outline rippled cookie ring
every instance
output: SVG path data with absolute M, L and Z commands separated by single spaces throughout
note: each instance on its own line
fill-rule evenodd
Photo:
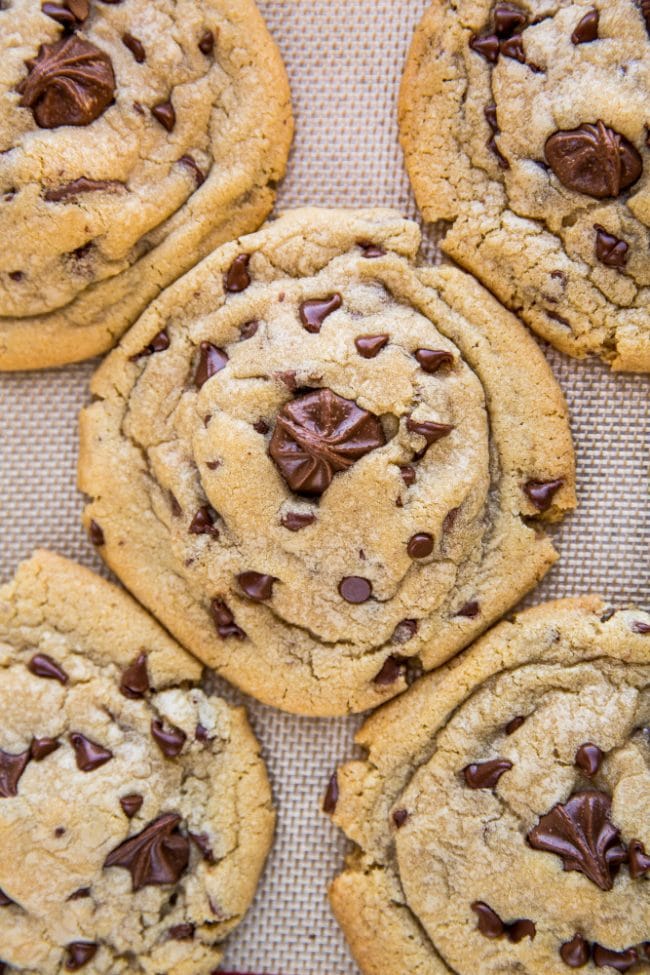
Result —
M 487 0 L 434 1 L 416 32 L 403 81 L 400 110 L 402 142 L 415 195 L 426 219 L 448 223 L 442 249 L 479 278 L 538 333 L 570 356 L 599 355 L 616 369 L 650 372 L 650 107 L 650 5 L 647 0 L 515 0 L 510 4 Z
M 650 616 L 640 611 L 606 612 L 599 598 L 587 597 L 542 605 L 494 628 L 461 657 L 416 684 L 400 701 L 386 706 L 363 726 L 356 739 L 368 757 L 341 767 L 329 786 L 325 806 L 357 847 L 331 889 L 331 902 L 364 975 L 506 975 L 561 975 L 572 970 L 641 973 L 650 971 Z
M 556 555 L 539 522 L 559 518 L 574 505 L 574 460 L 564 401 L 542 355 L 524 328 L 470 277 L 455 269 L 416 267 L 419 230 L 390 210 L 336 211 L 309 209 L 283 215 L 258 233 L 221 248 L 153 304 L 97 373 L 92 385 L 94 401 L 81 417 L 80 488 L 90 496 L 85 522 L 101 554 L 129 588 L 185 646 L 229 680 L 266 703 L 303 714 L 340 714 L 372 707 L 403 690 L 413 675 L 444 662 L 517 601 L 546 572 Z
M 290 97 L 282 60 L 252 0 L 54 0 L 6 0 L 0 8 L 0 370 L 39 368 L 83 359 L 109 349 L 159 292 L 221 242 L 257 228 L 272 208 L 277 182 L 283 175 L 292 134 Z
M 165 972 L 169 975 L 210 975 L 220 961 L 222 940 L 241 920 L 252 899 L 272 839 L 274 819 L 266 770 L 243 710 L 230 707 L 201 680 L 201 668 L 129 596 L 78 565 L 46 552 L 37 552 L 0 591 L 0 902 L 0 972 L 6 975 L 56 975 L 81 970 L 88 975 L 130 975 Z

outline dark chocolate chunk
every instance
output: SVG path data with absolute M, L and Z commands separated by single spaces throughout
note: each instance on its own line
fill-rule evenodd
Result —
M 15 754 L 8 753 L 0 749 L 0 798 L 10 798 L 18 795 L 18 783 L 31 757 L 29 749 L 21 753 Z
M 225 351 L 207 342 L 200 343 L 200 350 L 199 359 L 195 373 L 194 382 L 197 389 L 201 389 L 204 384 L 213 376 L 226 367 L 229 361 L 228 356 Z
M 124 813 L 128 819 L 132 819 L 139 811 L 143 804 L 144 800 L 142 795 L 136 793 L 132 793 L 120 798 L 120 805 Z
M 156 353 L 164 351 L 169 348 L 170 342 L 169 336 L 165 328 L 154 336 L 149 344 L 145 346 L 142 350 L 131 357 L 131 361 L 137 361 L 141 358 L 150 356 Z
M 241 254 L 235 258 L 226 274 L 225 281 L 225 289 L 230 293 L 240 293 L 247 289 L 252 281 L 249 272 L 249 264 L 251 255 L 247 254 Z
M 545 481 L 530 480 L 524 486 L 524 492 L 539 512 L 546 512 L 552 505 L 554 497 L 564 484 L 564 479 L 560 478 L 555 480 Z
M 588 963 L 591 953 L 590 946 L 583 936 L 578 933 L 572 939 L 562 945 L 559 952 L 562 960 L 568 967 L 575 968 L 583 967 Z
M 43 760 L 59 748 L 61 744 L 57 739 L 46 737 L 34 738 L 30 746 L 30 755 L 33 760 L 38 762 Z
M 48 655 L 39 653 L 33 656 L 27 665 L 30 672 L 36 676 L 46 679 L 55 679 L 63 685 L 67 685 L 69 678 L 65 671 Z
M 181 729 L 170 725 L 167 729 L 161 720 L 156 719 L 151 722 L 151 733 L 158 746 L 166 758 L 175 758 L 180 754 L 188 736 Z
M 599 10 L 593 9 L 584 15 L 577 25 L 571 37 L 572 43 L 577 46 L 578 45 L 592 42 L 598 38 L 599 24 Z
M 429 533 L 419 533 L 412 536 L 408 544 L 407 551 L 409 556 L 413 559 L 422 559 L 428 557 L 433 552 L 434 546 L 434 539 Z
M 308 300 L 301 304 L 299 311 L 301 321 L 305 330 L 313 334 L 319 333 L 327 317 L 341 307 L 342 303 L 342 299 L 341 295 L 336 293 L 322 299 Z
M 91 772 L 101 767 L 113 758 L 113 753 L 109 750 L 104 748 L 100 745 L 77 732 L 72 732 L 69 737 L 75 753 L 77 767 L 84 772 Z
M 176 112 L 170 99 L 166 101 L 159 103 L 151 108 L 151 114 L 170 134 L 175 127 L 176 121 Z
M 604 758 L 604 752 L 593 743 L 589 742 L 582 745 L 578 750 L 576 754 L 575 761 L 576 766 L 582 770 L 589 777 L 594 776 L 599 770 Z
M 105 867 L 121 867 L 131 872 L 133 892 L 137 891 L 148 885 L 161 885 L 176 884 L 187 868 L 189 861 L 189 840 L 179 832 L 181 817 L 177 814 L 169 812 L 164 814 L 148 825 L 138 834 L 126 840 L 110 853 L 104 862 Z
M 371 598 L 372 592 L 372 586 L 369 580 L 361 577 L 353 576 L 342 579 L 339 585 L 339 592 L 343 599 L 352 604 L 361 604 L 366 602 Z
M 573 130 L 561 130 L 550 136 L 545 145 L 545 158 L 560 182 L 569 189 L 599 199 L 618 196 L 621 192 L 634 184 L 641 176 L 643 169 L 643 160 L 635 146 L 625 137 L 599 120 L 596 124 L 584 124 Z
M 335 810 L 339 799 L 339 790 L 337 773 L 335 772 L 330 778 L 323 802 L 323 811 L 328 814 L 332 814 Z
M 469 788 L 476 790 L 481 789 L 493 789 L 497 784 L 502 775 L 506 772 L 513 768 L 513 764 L 509 760 L 498 758 L 481 763 L 470 764 L 463 769 L 463 773 L 465 781 Z
M 211 613 L 218 633 L 221 638 L 226 638 L 233 637 L 237 639 L 244 639 L 246 635 L 242 629 L 235 623 L 234 616 L 228 606 L 223 600 L 215 598 L 211 603 Z
M 454 358 L 452 354 L 448 352 L 440 350 L 435 350 L 420 348 L 415 353 L 415 357 L 423 370 L 428 373 L 432 374 L 436 372 L 443 366 L 453 364 Z
M 360 356 L 367 359 L 375 358 L 389 342 L 390 336 L 385 333 L 380 334 L 360 336 L 355 341 L 355 346 Z
M 612 234 L 599 224 L 597 224 L 593 227 L 596 231 L 596 243 L 595 250 L 597 259 L 606 266 L 616 269 L 620 269 L 626 266 L 629 255 L 629 244 L 625 241 Z
M 271 599 L 273 594 L 273 586 L 277 579 L 271 575 L 267 575 L 252 571 L 248 571 L 237 575 L 238 582 L 244 593 L 251 599 L 255 601 L 265 601 Z
M 119 688 L 121 693 L 126 697 L 132 699 L 143 698 L 150 688 L 147 666 L 147 653 L 141 652 L 138 656 L 124 671 L 122 675 Z

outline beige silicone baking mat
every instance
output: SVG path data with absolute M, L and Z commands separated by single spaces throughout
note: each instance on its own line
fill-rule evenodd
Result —
M 285 57 L 292 84 L 297 121 L 297 136 L 289 174 L 280 194 L 280 207 L 322 203 L 329 206 L 389 205 L 416 216 L 397 140 L 396 103 L 399 80 L 410 37 L 428 0 L 268 0 L 260 5 Z M 276 844 L 254 907 L 231 941 L 224 968 L 239 972 L 278 975 L 355 975 L 357 971 L 327 909 L 326 886 L 340 864 L 345 847 L 319 810 L 321 793 L 334 764 L 351 753 L 351 738 L 359 720 L 306 720 L 286 716 L 252 703 L 249 708 L 271 768 L 280 820 Z M 580 509 L 556 534 L 562 559 L 531 599 L 535 601 L 597 589 L 616 604 L 634 601 L 650 607 L 650 515 L 648 489 L 650 457 L 650 377 L 612 376 L 598 362 L 576 363 L 546 348 L 549 360 L 569 400 L 578 454 Z M 0 575 L 4 581 L 36 545 L 46 546 L 100 570 L 100 563 L 79 526 L 82 500 L 75 487 L 77 411 L 86 400 L 92 362 L 56 371 L 0 376 Z M 432 240 L 424 252 L 436 255 Z

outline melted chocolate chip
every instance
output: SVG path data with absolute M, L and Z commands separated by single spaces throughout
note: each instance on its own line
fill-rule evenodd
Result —
M 200 168 L 193 156 L 189 154 L 187 154 L 179 158 L 178 163 L 190 171 L 194 177 L 196 185 L 199 188 L 205 181 L 206 177 L 204 173 Z
M 207 742 L 211 740 L 207 729 L 200 723 L 198 723 L 195 730 L 195 736 L 197 740 L 203 743 Z
M 200 343 L 200 350 L 199 359 L 194 378 L 194 382 L 197 389 L 201 389 L 204 384 L 213 376 L 222 370 L 227 366 L 229 359 L 225 351 L 207 342 Z
M 522 716 L 515 716 L 505 727 L 505 734 L 509 736 L 515 733 L 525 722 L 526 718 Z
M 13 900 L 7 896 L 1 888 L 0 891 L 0 908 L 8 906 L 15 903 Z
M 83 24 L 89 14 L 89 5 L 88 0 L 67 0 L 61 5 L 49 2 L 43 3 L 41 8 L 43 13 L 53 19 L 68 31 L 73 31 Z
M 407 487 L 412 486 L 416 481 L 416 471 L 411 465 L 407 465 L 400 467 L 400 473 L 402 478 L 404 482 Z
M 650 856 L 646 855 L 644 844 L 638 840 L 632 839 L 629 844 L 628 851 L 628 858 L 629 868 L 632 879 L 637 879 L 641 877 L 650 870 Z
M 643 635 L 650 634 L 650 623 L 642 621 L 634 621 L 631 625 L 631 631 L 638 634 Z
M 180 816 L 174 813 L 166 813 L 148 825 L 138 834 L 126 840 L 108 855 L 103 867 L 121 867 L 131 872 L 133 892 L 136 892 L 146 886 L 176 884 L 187 868 L 189 861 L 189 840 L 179 832 Z
M 520 919 L 506 925 L 506 932 L 509 940 L 514 943 L 520 943 L 524 938 L 528 937 L 531 941 L 535 939 L 536 935 L 536 925 L 530 919 Z
M 399 809 L 394 811 L 392 816 L 395 826 L 399 829 L 405 824 L 408 819 L 409 815 L 408 811 L 405 809 Z
M 82 942 L 73 942 L 67 946 L 67 958 L 65 966 L 66 970 L 71 971 L 77 971 L 86 965 L 95 955 L 98 949 L 98 945 L 94 943 Z
M 272 458 L 290 489 L 295 492 L 310 495 L 322 495 L 331 483 L 335 474 L 349 470 L 357 460 L 386 443 L 379 417 L 357 406 L 353 401 L 344 399 L 328 389 L 322 389 L 299 397 L 285 405 L 277 417 L 275 428 L 269 449 Z
M 170 725 L 167 729 L 161 720 L 153 720 L 151 723 L 151 733 L 158 746 L 166 758 L 175 758 L 180 754 L 188 736 L 179 728 Z
M 596 231 L 596 243 L 595 250 L 597 259 L 606 266 L 616 269 L 620 269 L 626 266 L 629 255 L 629 244 L 623 240 L 608 232 L 605 228 L 597 224 L 593 226 Z
M 469 44 L 472 50 L 484 57 L 488 62 L 494 64 L 498 61 L 500 50 L 500 44 L 499 39 L 496 35 L 490 34 L 491 35 L 479 36 L 475 35 L 471 37 Z
M 323 811 L 328 814 L 332 814 L 335 810 L 339 799 L 339 790 L 337 774 L 336 771 L 331 777 L 326 791 L 323 803 Z
M 391 639 L 393 643 L 400 644 L 404 644 L 408 642 L 417 634 L 419 626 L 418 621 L 414 619 L 404 619 L 396 626 Z
M 359 355 L 366 359 L 373 359 L 383 350 L 390 340 L 390 336 L 385 333 L 380 334 L 360 336 L 355 341 L 355 346 Z
M 466 766 L 463 770 L 465 781 L 468 787 L 475 790 L 482 789 L 493 789 L 497 784 L 503 774 L 513 768 L 513 763 L 505 759 L 499 758 L 481 763 L 476 763 Z
M 44 191 L 44 199 L 48 202 L 65 202 L 87 193 L 98 192 L 115 193 L 125 189 L 125 184 L 119 181 L 93 180 L 83 177 L 73 181 L 50 188 Z
M 381 246 L 367 241 L 359 242 L 358 246 L 362 249 L 364 258 L 369 259 L 374 259 L 382 257 L 386 255 L 386 251 Z
M 125 33 L 122 37 L 122 42 L 132 54 L 137 63 L 143 63 L 146 58 L 146 54 L 144 46 L 140 40 L 129 33 Z
M 105 543 L 105 538 L 102 528 L 92 519 L 89 524 L 89 528 L 88 530 L 91 543 L 96 547 L 102 547 Z
M 215 526 L 215 522 L 218 516 L 216 512 L 208 504 L 198 509 L 189 527 L 188 531 L 192 534 L 198 534 L 196 535 L 206 534 L 219 539 L 219 531 Z
M 119 688 L 121 693 L 126 697 L 132 699 L 143 698 L 150 688 L 147 666 L 147 653 L 141 652 L 138 656 L 126 669 L 122 675 Z
M 361 604 L 366 602 L 371 598 L 372 592 L 372 586 L 369 580 L 361 577 L 353 576 L 342 579 L 339 585 L 339 592 L 343 599 L 352 604 Z
M 120 798 L 120 805 L 124 813 L 128 819 L 132 819 L 139 811 L 143 804 L 144 800 L 141 794 L 133 793 Z
M 65 671 L 49 656 L 45 654 L 37 654 L 32 657 L 27 666 L 29 671 L 36 676 L 46 679 L 55 679 L 63 685 L 67 685 L 69 678 Z
M 525 64 L 526 59 L 523 40 L 520 36 L 515 36 L 501 41 L 500 48 L 500 53 L 504 56 L 518 61 Z
M 215 44 L 215 37 L 212 31 L 207 28 L 202 35 L 198 43 L 198 48 L 205 56 L 209 56 L 213 53 Z
M 105 764 L 113 758 L 113 753 L 109 750 L 104 748 L 100 745 L 77 732 L 72 732 L 69 737 L 75 753 L 77 767 L 82 771 L 87 773 L 96 770 Z
M 575 761 L 576 766 L 582 770 L 589 777 L 593 776 L 599 771 L 604 757 L 604 753 L 599 747 L 594 744 L 589 742 L 582 745 L 578 750 L 576 754 Z
M 37 125 L 42 128 L 55 128 L 63 125 L 86 126 L 98 118 L 113 101 L 116 83 L 111 61 L 107 53 L 77 34 L 73 34 L 49 45 L 41 45 L 37 57 L 27 62 L 29 73 L 17 90 L 22 95 L 20 106 L 31 109 Z
M 394 656 L 390 656 L 385 660 L 381 669 L 373 679 L 373 683 L 379 686 L 389 686 L 395 683 L 404 673 L 404 662 L 399 658 Z
M 586 791 L 574 795 L 564 804 L 558 804 L 547 814 L 541 817 L 537 825 L 528 834 L 528 841 L 534 849 L 553 853 L 562 858 L 565 871 L 580 871 L 605 892 L 613 888 L 613 876 L 618 865 L 626 859 L 627 852 L 620 842 L 620 831 L 610 822 L 611 798 L 603 792 Z
M 307 332 L 314 334 L 319 333 L 327 317 L 341 307 L 342 303 L 342 298 L 340 294 L 333 294 L 325 298 L 319 299 L 309 300 L 301 304 L 299 310 L 301 323 Z
M 406 424 L 408 431 L 424 438 L 426 442 L 426 448 L 418 454 L 418 457 L 423 456 L 427 449 L 433 444 L 449 435 L 454 428 L 452 425 L 438 423 L 431 421 L 418 421 L 409 417 Z
M 585 124 L 574 130 L 561 130 L 550 136 L 545 145 L 545 158 L 558 179 L 568 189 L 599 199 L 616 197 L 640 178 L 643 170 L 643 161 L 635 146 L 621 134 L 610 128 L 600 120 L 595 125 Z
M 262 435 L 266 435 L 270 429 L 269 425 L 263 420 L 258 420 L 253 424 L 253 428 Z
M 528 19 L 524 11 L 510 5 L 500 5 L 495 8 L 494 19 L 494 28 L 499 38 L 508 39 L 512 37 L 516 32 L 521 30 L 527 25 Z
M 149 344 L 144 347 L 140 352 L 131 357 L 131 361 L 137 361 L 141 358 L 150 356 L 157 353 L 164 351 L 169 348 L 170 342 L 169 336 L 165 328 L 154 336 Z
M 577 46 L 578 45 L 592 42 L 598 38 L 599 26 L 599 10 L 593 9 L 583 16 L 577 25 L 571 37 L 572 43 Z
M 259 321 L 251 321 L 245 323 L 241 326 L 240 331 L 241 336 L 242 340 L 247 340 L 251 338 L 256 334 L 258 330 L 260 325 Z
M 187 923 L 172 926 L 169 930 L 168 933 L 170 939 L 180 941 L 189 940 L 193 939 L 195 930 L 194 925 Z
M 58 740 L 47 737 L 41 738 L 34 738 L 30 746 L 30 757 L 35 761 L 39 762 L 43 760 L 59 748 L 61 744 Z
M 171 99 L 156 105 L 151 108 L 151 113 L 156 120 L 170 133 L 174 130 L 176 122 L 176 114 Z
M 230 293 L 240 293 L 247 289 L 251 283 L 251 278 L 248 270 L 250 259 L 250 254 L 241 254 L 235 258 L 226 274 L 225 281 L 225 289 Z
M 575 968 L 579 968 L 585 966 L 589 960 L 591 953 L 589 943 L 577 932 L 572 939 L 562 945 L 559 952 L 562 960 L 568 967 Z
M 600 968 L 605 967 L 612 968 L 619 972 L 626 972 L 636 964 L 640 958 L 636 948 L 630 948 L 620 952 L 613 951 L 596 944 L 593 951 L 593 959 L 596 966 Z
M 484 902 L 477 901 L 471 904 L 471 908 L 478 918 L 478 930 L 486 937 L 490 939 L 497 939 L 502 937 L 505 932 L 505 926 L 497 914 Z
M 219 636 L 224 639 L 232 637 L 238 639 L 245 639 L 245 632 L 236 624 L 232 612 L 224 601 L 220 599 L 213 599 L 211 603 L 211 613 Z
M 0 798 L 9 798 L 18 796 L 18 787 L 19 781 L 31 757 L 29 749 L 21 753 L 11 754 L 0 749 Z
M 470 619 L 476 618 L 480 613 L 480 603 L 476 600 L 470 600 L 463 605 L 454 616 L 458 617 L 462 617 Z
M 198 833 L 188 832 L 189 837 L 199 850 L 203 859 L 210 864 L 214 864 L 216 861 L 211 844 L 210 838 L 207 833 Z
M 89 898 L 91 895 L 91 888 L 87 887 L 83 887 L 85 888 L 80 888 L 73 892 L 67 899 L 68 902 Z
M 271 599 L 273 594 L 273 585 L 277 581 L 275 577 L 251 571 L 247 571 L 238 575 L 237 580 L 243 592 L 251 599 L 255 601 L 265 601 Z
M 436 373 L 441 367 L 453 364 L 454 358 L 452 354 L 448 352 L 440 350 L 435 350 L 420 348 L 415 353 L 415 357 L 423 370 L 430 374 Z
M 414 535 L 410 540 L 407 547 L 407 554 L 413 559 L 422 559 L 428 557 L 433 552 L 434 546 L 434 539 L 429 533 L 420 533 Z
M 524 492 L 538 511 L 545 512 L 549 510 L 552 505 L 554 497 L 564 484 L 564 478 L 548 481 L 542 481 L 530 480 L 524 486 Z
M 169 491 L 169 498 L 171 510 L 174 517 L 179 517 L 183 515 L 183 511 L 177 499 L 173 493 Z
M 281 525 L 291 532 L 297 532 L 313 524 L 316 520 L 315 515 L 305 513 L 289 512 L 282 518 Z

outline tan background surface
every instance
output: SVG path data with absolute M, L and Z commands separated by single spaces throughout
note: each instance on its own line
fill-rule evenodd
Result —
M 287 61 L 299 127 L 290 171 L 279 200 L 282 208 L 303 204 L 395 206 L 412 217 L 415 213 L 397 142 L 396 101 L 399 78 L 412 31 L 428 0 L 267 0 L 260 5 Z M 359 721 L 306 720 L 282 715 L 254 704 L 250 711 L 271 767 L 280 819 L 276 846 L 254 909 L 232 940 L 225 968 L 279 975 L 354 975 L 357 971 L 327 910 L 326 886 L 341 860 L 344 845 L 319 812 L 320 796 L 333 765 L 351 753 L 351 736 Z M 533 601 L 596 589 L 617 604 L 634 601 L 650 608 L 650 512 L 647 493 L 650 458 L 650 377 L 612 376 L 599 363 L 575 363 L 548 349 L 550 362 L 570 402 L 578 454 L 581 510 L 556 533 L 562 560 L 536 592 Z M 97 569 L 101 566 L 79 525 L 82 501 L 75 488 L 76 414 L 86 398 L 92 363 L 51 372 L 0 376 L 0 579 L 5 580 L 36 545 L 44 545 Z M 430 240 L 425 252 L 435 253 Z

